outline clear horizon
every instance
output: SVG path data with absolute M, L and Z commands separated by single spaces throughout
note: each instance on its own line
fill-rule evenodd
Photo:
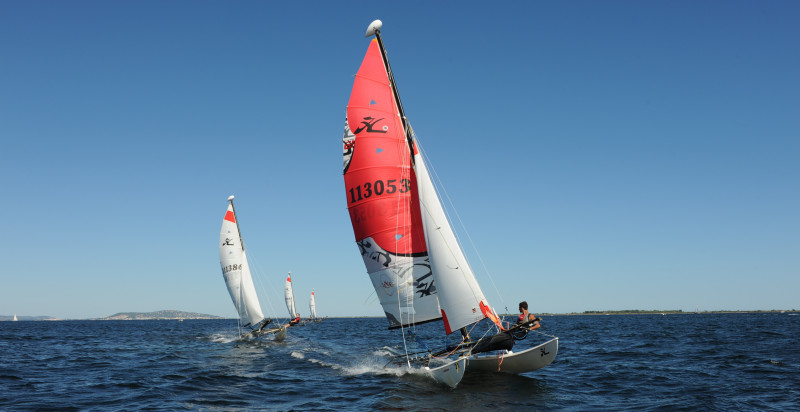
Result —
M 231 317 L 236 314 L 222 278 L 216 245 L 229 194 L 233 195 L 266 316 L 284 316 L 283 281 L 291 270 L 298 310 L 305 317 L 312 288 L 320 316 L 383 316 L 355 243 L 347 211 L 342 171 L 342 130 L 353 79 L 369 43 L 363 33 L 374 18 L 383 20 L 383 36 L 405 110 L 454 209 L 453 224 L 485 295 L 499 313 L 527 300 L 532 313 L 566 313 L 593 310 L 768 310 L 800 307 L 800 94 L 799 3 L 790 1 L 670 2 L 478 2 L 337 3 L 314 0 L 305 3 L 76 0 L 72 2 L 4 2 L 0 7 L 0 114 L 2 214 L 0 313 L 41 313 L 60 318 L 97 318 L 120 312 L 152 312 L 167 307 Z

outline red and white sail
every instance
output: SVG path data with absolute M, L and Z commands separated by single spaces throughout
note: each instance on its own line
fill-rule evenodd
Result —
M 457 241 L 445 214 L 410 126 L 405 130 L 400 105 L 378 39 L 371 42 L 355 80 L 347 111 L 344 140 L 344 174 L 348 207 L 357 243 L 391 327 L 442 319 L 447 334 L 487 317 L 499 325 L 497 317 L 489 305 Z
M 220 261 L 224 280 L 241 322 L 244 326 L 257 324 L 264 318 L 256 292 L 239 229 L 233 205 L 232 200 L 227 209 L 223 222 L 220 234 Z
M 297 315 L 294 299 L 292 282 L 291 279 L 291 272 L 289 272 L 285 284 L 285 298 L 287 309 L 290 315 L 290 319 L 294 319 Z
M 437 320 L 442 316 L 436 295 L 437 289 L 431 271 L 420 212 L 416 178 L 411 163 L 411 155 L 398 108 L 378 43 L 373 39 L 357 74 L 347 109 L 344 139 L 344 175 L 347 204 L 357 244 L 372 282 L 391 328 Z
M 316 320 L 317 316 L 316 313 L 315 292 L 312 290 L 309 302 L 310 316 L 312 320 Z

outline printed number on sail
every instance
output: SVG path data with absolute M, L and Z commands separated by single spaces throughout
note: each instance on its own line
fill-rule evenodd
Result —
M 242 269 L 242 265 L 240 264 L 232 264 L 234 265 L 229 265 L 222 268 L 223 274 L 225 274 L 233 270 L 240 270 Z
M 391 179 L 385 182 L 381 180 L 378 180 L 373 183 L 372 182 L 368 182 L 349 189 L 350 197 L 350 203 L 354 203 L 371 197 L 373 194 L 379 196 L 385 194 L 392 194 L 398 191 L 397 179 Z M 400 179 L 399 193 L 405 193 L 409 191 L 411 183 L 409 179 Z

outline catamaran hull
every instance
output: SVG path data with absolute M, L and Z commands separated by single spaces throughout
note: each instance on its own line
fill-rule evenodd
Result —
M 276 332 L 274 340 L 277 342 L 281 342 L 286 338 L 287 334 L 287 329 L 286 327 L 282 327 L 278 332 Z
M 466 369 L 467 361 L 467 357 L 463 357 L 456 360 L 435 368 L 425 367 L 426 372 L 436 381 L 447 385 L 452 388 L 455 388 L 461 380 Z
M 499 351 L 495 353 L 483 353 L 469 357 L 468 368 L 471 371 L 476 371 L 497 372 L 515 374 L 530 372 L 544 367 L 550 364 L 556 357 L 558 350 L 558 338 L 555 338 L 542 344 L 520 352 L 507 351 Z
M 280 327 L 282 328 L 265 329 L 267 330 L 256 331 L 243 335 L 243 337 L 252 338 L 256 338 L 274 335 L 273 341 L 280 342 L 286 338 L 287 334 L 287 327 Z

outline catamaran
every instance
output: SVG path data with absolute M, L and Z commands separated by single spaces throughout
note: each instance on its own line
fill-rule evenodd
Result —
M 310 322 L 314 322 L 316 323 L 321 322 L 321 319 L 318 319 L 317 316 L 316 311 L 315 292 L 316 291 L 312 290 L 309 301 L 310 318 L 309 319 Z
M 290 316 L 291 322 L 288 324 L 292 326 L 297 325 L 301 326 L 303 325 L 300 320 L 300 315 L 296 311 L 294 296 L 293 291 L 293 287 L 291 279 L 291 273 L 290 271 L 285 282 L 285 287 L 284 289 L 286 306 Z
M 512 373 L 528 372 L 548 365 L 557 356 L 558 338 L 554 337 L 542 345 L 517 353 L 511 351 L 514 340 L 524 338 L 534 320 L 507 329 L 484 295 L 450 225 L 430 176 L 419 144 L 404 112 L 381 36 L 382 22 L 376 19 L 367 29 L 366 37 L 374 36 L 356 75 L 347 110 L 343 141 L 343 163 L 346 197 L 356 242 L 391 329 L 402 329 L 405 343 L 414 340 L 413 327 L 430 322 L 442 322 L 446 336 L 458 330 L 462 335 L 458 342 L 439 351 L 410 352 L 406 343 L 402 360 L 411 368 L 414 363 L 440 382 L 455 388 L 466 369 L 484 369 Z M 491 323 L 494 332 L 474 341 L 468 336 L 483 319 Z
M 223 276 L 228 290 L 239 317 L 239 332 L 241 336 L 248 338 L 263 336 L 272 336 L 277 341 L 282 341 L 286 336 L 286 327 L 268 327 L 273 320 L 264 317 L 254 285 L 233 202 L 235 196 L 230 196 L 228 200 L 229 204 L 223 222 L 220 234 L 220 260 Z

